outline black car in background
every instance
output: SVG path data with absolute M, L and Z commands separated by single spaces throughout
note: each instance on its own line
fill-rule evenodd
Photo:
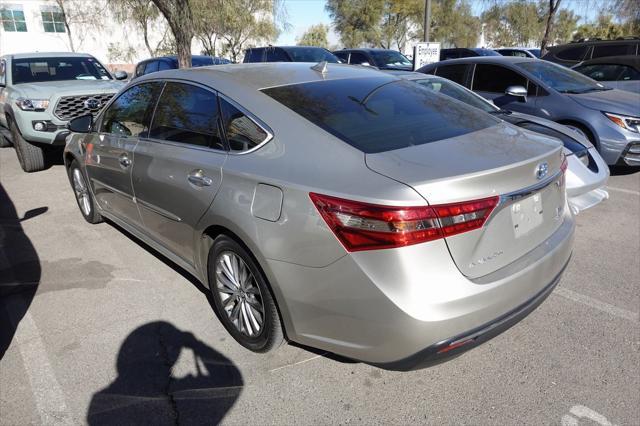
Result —
M 636 37 L 630 37 L 628 38 L 613 40 L 593 40 L 574 42 L 567 44 L 550 47 L 548 52 L 544 55 L 542 59 L 561 64 L 569 67 L 591 59 L 613 56 L 618 56 L 639 55 L 640 38 Z
M 389 49 L 363 48 L 357 49 L 344 49 L 332 52 L 344 63 L 355 65 L 374 66 L 383 70 L 400 70 L 409 71 L 413 69 L 413 63 L 401 53 L 397 51 Z
M 245 50 L 244 63 L 273 62 L 320 62 L 325 61 L 331 63 L 338 63 L 342 62 L 336 56 L 326 49 L 320 47 L 304 46 L 268 46 L 266 47 L 260 47 L 250 48 Z
M 640 56 L 619 56 L 598 58 L 583 62 L 579 65 L 573 67 L 574 70 L 583 74 L 597 81 L 604 83 L 606 86 L 638 93 L 640 93 Z
M 493 49 L 498 53 L 503 56 L 529 57 L 534 58 L 540 58 L 541 54 L 541 50 L 537 48 L 515 47 L 508 47 L 504 48 Z
M 441 49 L 440 54 L 440 61 L 444 60 L 462 58 L 468 57 L 487 56 L 502 56 L 493 50 L 489 49 L 481 48 L 448 48 L 446 49 Z
M 134 73 L 134 78 L 154 72 L 179 68 L 177 55 L 168 55 L 170 56 L 165 56 L 147 59 L 137 64 Z M 201 55 L 192 55 L 192 67 L 197 67 L 213 65 L 218 65 L 232 63 L 227 59 Z

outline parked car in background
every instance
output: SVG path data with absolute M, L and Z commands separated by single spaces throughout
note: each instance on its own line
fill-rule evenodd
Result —
M 574 70 L 606 85 L 617 89 L 640 93 L 640 56 L 615 56 L 595 59 L 582 62 L 581 64 L 573 67 Z
M 258 47 L 246 49 L 243 62 L 245 63 L 268 62 L 320 62 L 325 61 L 329 63 L 339 63 L 340 61 L 335 55 L 326 49 L 318 47 L 308 46 L 268 46 L 266 47 Z
M 546 119 L 502 109 L 464 87 L 448 79 L 427 74 L 404 72 L 397 72 L 398 76 L 414 82 L 429 89 L 451 97 L 486 112 L 520 128 L 554 137 L 563 142 L 568 165 L 566 176 L 566 186 L 568 201 L 573 213 L 577 214 L 600 203 L 609 197 L 606 186 L 609 175 L 609 169 L 595 148 L 589 141 L 567 127 Z
M 610 88 L 568 68 L 547 61 L 530 58 L 504 57 L 467 58 L 429 64 L 418 71 L 425 73 L 434 74 L 454 81 L 493 101 L 499 107 L 548 119 L 569 127 L 586 138 L 594 144 L 607 164 L 640 165 L 640 95 L 633 93 Z M 515 86 L 519 86 L 520 90 L 510 90 Z
M 363 49 L 344 49 L 332 52 L 344 63 L 353 65 L 374 66 L 382 70 L 404 70 L 409 71 L 413 69 L 413 62 L 401 53 L 397 51 L 388 49 L 361 48 Z
M 506 48 L 493 49 L 498 53 L 503 56 L 514 56 L 521 57 L 540 58 L 541 54 L 541 50 L 537 48 L 510 47 Z
M 544 55 L 542 59 L 561 64 L 569 67 L 579 64 L 584 61 L 603 57 L 637 55 L 640 53 L 640 38 L 636 37 L 613 40 L 588 40 L 550 47 L 548 52 Z
M 440 54 L 440 61 L 444 60 L 462 58 L 468 57 L 485 56 L 502 56 L 493 50 L 489 49 L 481 48 L 448 48 L 446 49 L 441 49 Z
M 168 55 L 170 56 L 165 56 L 147 59 L 138 63 L 135 68 L 134 78 L 154 72 L 179 68 L 178 59 L 176 55 Z M 227 64 L 231 63 L 229 59 L 202 55 L 192 55 L 192 67 L 197 67 L 214 65 Z
M 284 336 L 293 341 L 391 369 L 409 369 L 457 355 L 501 333 L 536 308 L 556 286 L 571 256 L 575 224 L 566 200 L 563 146 L 557 139 L 519 129 L 477 109 L 379 70 L 335 64 L 320 68 L 308 63 L 272 63 L 167 71 L 133 80 L 94 120 L 89 115 L 70 122 L 73 134 L 63 156 L 81 213 L 91 224 L 107 217 L 183 267 L 210 288 L 217 315 L 230 334 L 244 347 L 261 353 L 279 345 Z
M 66 125 L 69 120 L 88 113 L 96 114 L 123 85 L 120 81 L 128 77 L 126 72 L 118 71 L 113 75 L 96 59 L 91 55 L 78 53 L 63 52 L 61 53 L 35 53 L 13 54 L 0 57 L 0 146 L 14 146 L 22 169 L 27 172 L 35 172 L 45 168 L 46 150 L 52 146 L 63 146 L 67 135 Z

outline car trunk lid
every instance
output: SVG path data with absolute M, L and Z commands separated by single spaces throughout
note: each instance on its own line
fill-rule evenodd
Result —
M 452 257 L 461 272 L 471 278 L 483 276 L 509 264 L 544 242 L 561 225 L 565 199 L 561 163 L 562 145 L 555 139 L 522 130 L 506 124 L 499 125 L 461 136 L 430 143 L 382 153 L 366 154 L 366 165 L 374 171 L 411 186 L 433 206 L 500 196 L 500 201 L 482 228 L 450 236 L 445 238 Z

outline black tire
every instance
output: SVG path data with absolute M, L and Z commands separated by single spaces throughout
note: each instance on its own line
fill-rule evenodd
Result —
M 77 161 L 73 159 L 68 170 L 68 177 L 77 203 L 80 211 L 86 221 L 92 224 L 102 223 L 103 219 L 97 208 L 95 201 L 91 192 L 89 189 L 86 177 L 80 168 Z M 74 176 L 77 172 L 78 177 L 84 185 L 84 189 L 83 194 L 86 195 L 86 204 L 83 208 L 83 201 L 81 201 L 80 193 L 80 189 L 74 180 Z
M 280 346 L 284 340 L 284 336 L 279 314 L 271 292 L 264 275 L 251 254 L 241 245 L 233 239 L 225 235 L 220 235 L 215 240 L 209 252 L 208 265 L 209 284 L 217 316 L 229 333 L 233 336 L 236 341 L 249 350 L 260 353 L 267 352 Z M 231 320 L 230 315 L 223 306 L 223 297 L 218 290 L 219 286 L 217 276 L 217 262 L 219 257 L 230 253 L 234 254 L 241 259 L 252 275 L 253 279 L 252 283 L 260 289 L 259 294 L 246 292 L 245 297 L 253 297 L 253 302 L 261 301 L 264 311 L 262 328 L 256 336 L 249 336 L 239 330 L 237 325 Z M 260 313 L 255 308 L 253 312 Z M 238 321 L 242 315 L 239 312 Z
M 20 164 L 23 170 L 28 173 L 40 171 L 45 168 L 45 157 L 43 148 L 30 143 L 23 138 L 14 122 L 10 120 L 10 129 L 12 136 L 13 142 L 18 158 Z
M 12 145 L 10 141 L 6 138 L 4 136 L 1 132 L 0 134 L 0 148 L 11 147 Z

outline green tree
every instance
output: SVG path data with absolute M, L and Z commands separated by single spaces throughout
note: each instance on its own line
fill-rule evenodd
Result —
M 153 57 L 160 46 L 164 41 L 166 33 L 154 48 L 152 47 L 149 38 L 149 34 L 152 24 L 158 20 L 160 14 L 158 9 L 151 0 L 108 0 L 111 8 L 117 20 L 122 23 L 127 22 L 133 23 L 142 33 L 145 46 L 147 49 L 149 56 Z
M 577 23 L 581 18 L 572 11 L 564 9 L 558 12 L 553 28 L 551 39 L 552 44 L 563 44 L 569 42 L 572 38 L 578 26 Z
M 623 28 L 625 36 L 636 36 L 640 35 L 640 9 L 637 0 L 615 0 L 610 10 L 620 22 Z
M 614 39 L 625 35 L 625 25 L 614 22 L 612 15 L 606 14 L 599 14 L 595 23 L 584 24 L 579 26 L 574 36 L 574 40 L 586 38 Z
M 555 16 L 562 0 L 547 0 L 548 7 L 546 11 L 544 31 L 540 46 L 542 56 L 545 54 L 553 31 L 553 25 L 555 20 Z
M 329 47 L 328 36 L 329 26 L 322 24 L 316 24 L 318 25 L 313 25 L 307 29 L 297 42 L 298 45 L 307 46 L 315 46 L 322 47 L 328 49 Z
M 356 47 L 371 43 L 379 37 L 378 33 L 382 17 L 385 4 L 385 0 L 328 0 L 325 7 L 333 21 L 333 25 L 336 31 L 339 35 L 342 43 L 345 47 Z
M 70 51 L 75 52 L 77 48 L 81 46 L 88 32 L 81 29 L 93 27 L 99 28 L 102 25 L 101 20 L 104 13 L 104 8 L 102 4 L 98 4 L 93 7 L 88 8 L 83 0 L 55 0 L 55 3 L 61 11 L 69 44 Z M 75 31 L 78 25 L 81 30 Z
M 172 32 L 176 47 L 176 51 L 180 68 L 187 68 L 191 67 L 191 43 L 194 36 L 193 16 L 190 1 L 188 0 L 152 0 L 165 18 Z
M 440 41 L 444 46 L 465 47 L 474 47 L 476 46 L 481 29 L 480 19 L 472 14 L 471 6 L 467 0 L 441 0 L 432 4 L 431 37 L 436 41 Z M 417 24 L 419 31 L 413 35 L 417 39 L 421 39 L 424 29 L 424 21 L 423 17 L 424 9 L 424 4 L 422 7 Z
M 223 9 L 225 0 L 191 0 L 194 23 L 194 35 L 201 43 L 203 47 L 202 54 L 206 55 L 217 56 L 217 46 L 223 26 L 223 14 L 219 13 Z

